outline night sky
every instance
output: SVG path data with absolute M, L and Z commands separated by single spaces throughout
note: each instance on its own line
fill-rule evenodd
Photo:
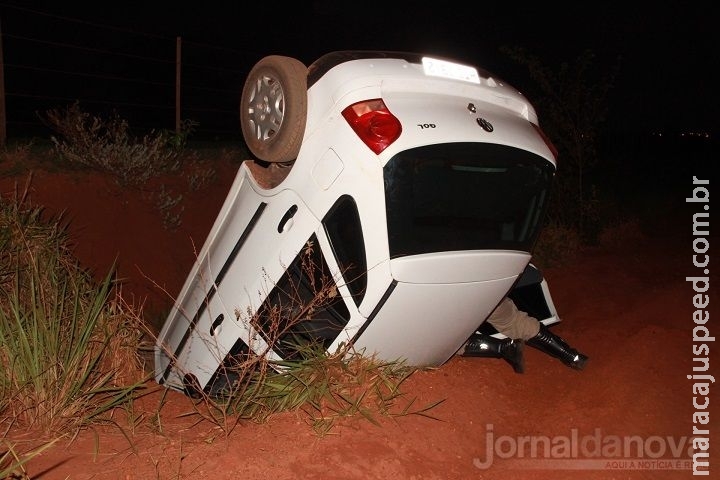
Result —
M 20 32 L 33 27 L 23 25 L 23 15 L 13 5 L 70 18 L 173 38 L 179 36 L 188 41 L 218 45 L 244 52 L 248 60 L 247 69 L 263 55 L 278 54 L 297 57 L 308 64 L 323 54 L 334 50 L 355 49 L 406 50 L 453 57 L 488 69 L 522 90 L 527 80 L 517 65 L 500 52 L 501 45 L 521 46 L 551 65 L 573 61 L 585 48 L 596 52 L 598 64 L 610 67 L 621 57 L 621 70 L 611 100 L 613 111 L 612 121 L 624 128 L 648 131 L 670 128 L 719 132 L 715 111 L 718 106 L 718 55 L 715 30 L 718 15 L 694 3 L 668 2 L 647 7 L 633 6 L 628 2 L 612 5 L 602 2 L 579 2 L 561 7 L 540 2 L 524 5 L 513 2 L 467 2 L 462 6 L 449 2 L 367 2 L 328 0 L 283 3 L 279 2 L 107 2 L 0 1 L 0 10 L 3 32 Z

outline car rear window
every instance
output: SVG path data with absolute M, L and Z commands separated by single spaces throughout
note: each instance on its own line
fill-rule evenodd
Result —
M 549 192 L 555 169 L 546 159 L 527 151 L 503 145 L 482 143 L 450 143 L 424 146 L 400 152 L 388 162 L 384 168 L 386 210 L 390 252 L 391 257 L 448 251 L 493 249 L 531 251 L 538 234 L 541 221 L 547 206 Z

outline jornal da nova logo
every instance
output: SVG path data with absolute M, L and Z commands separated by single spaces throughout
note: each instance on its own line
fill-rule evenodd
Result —
M 650 436 L 630 435 L 609 435 L 604 433 L 601 428 L 595 428 L 591 433 L 584 433 L 575 427 L 565 435 L 548 436 L 540 435 L 522 435 L 518 436 L 500 435 L 495 432 L 493 424 L 486 424 L 485 456 L 473 458 L 473 465 L 480 469 L 488 469 L 499 460 L 508 468 L 519 469 L 597 470 L 608 469 L 683 470 L 692 469 L 693 440 L 691 436 L 654 435 Z

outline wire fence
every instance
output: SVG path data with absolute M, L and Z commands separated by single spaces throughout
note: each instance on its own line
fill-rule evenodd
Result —
M 176 128 L 176 115 L 182 120 L 196 123 L 192 138 L 206 140 L 234 141 L 241 138 L 238 114 L 240 92 L 248 71 L 259 58 L 256 52 L 245 52 L 214 45 L 190 42 L 177 37 L 169 37 L 135 31 L 0 3 L 0 24 L 3 67 L 7 139 L 50 136 L 51 131 L 44 120 L 47 111 L 64 109 L 77 102 L 81 110 L 99 116 L 117 115 L 128 122 L 131 128 L 138 133 Z M 180 75 L 176 76 L 178 59 Z

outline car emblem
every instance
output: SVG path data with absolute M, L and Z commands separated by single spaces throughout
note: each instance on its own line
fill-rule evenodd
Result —
M 488 132 L 492 132 L 494 129 L 491 123 L 488 121 L 482 118 L 477 118 L 477 122 L 484 130 Z

